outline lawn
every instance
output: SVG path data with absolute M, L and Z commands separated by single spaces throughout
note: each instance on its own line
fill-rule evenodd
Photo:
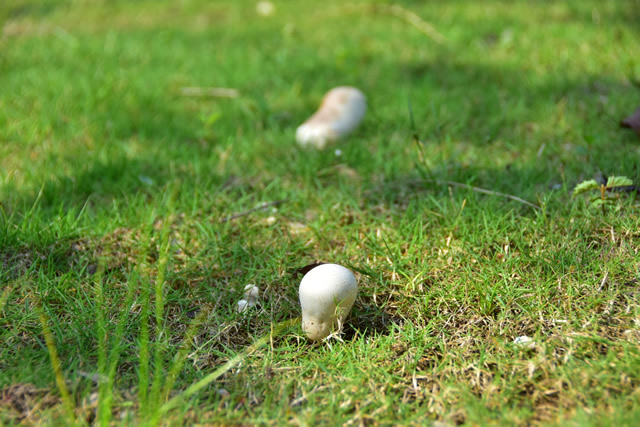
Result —
M 624 0 L 517 1 L 275 1 L 272 15 L 258 14 L 257 1 L 2 0 L 0 12 L 0 424 L 223 424 L 510 424 L 633 425 L 640 417 L 640 206 L 635 192 L 611 192 L 604 210 L 586 195 L 572 196 L 574 186 L 599 174 L 627 177 L 640 184 L 640 138 L 618 123 L 640 105 L 640 8 Z M 338 262 L 354 271 L 360 293 L 341 335 L 315 344 L 306 339 L 299 326 L 298 269 L 314 262 Z M 349 138 L 323 151 L 301 149 L 295 142 L 295 128 L 314 112 L 326 90 L 339 85 L 357 86 L 368 96 L 368 112 L 362 124 Z M 260 287 L 260 305 L 238 314 L 236 305 L 248 283 Z M 184 91 L 193 88 L 233 88 L 230 98 Z M 517 344 L 524 335 L 533 342 Z

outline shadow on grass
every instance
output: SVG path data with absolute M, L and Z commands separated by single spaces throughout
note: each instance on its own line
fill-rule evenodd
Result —
M 79 253 L 71 242 L 61 242 L 58 244 L 53 244 L 44 246 L 32 245 L 34 246 L 17 245 L 15 246 L 8 244 L 0 250 L 0 265 L 2 269 L 2 273 L 0 276 L 0 282 L 5 284 L 28 274 L 32 271 L 36 271 L 41 270 L 54 277 L 66 274 L 71 270 L 86 272 L 89 260 Z
M 378 306 L 369 295 L 360 295 L 354 307 L 352 312 L 344 324 L 342 337 L 346 341 L 350 341 L 356 338 L 390 334 L 392 325 L 402 325 L 404 319 L 393 310 L 386 305 Z

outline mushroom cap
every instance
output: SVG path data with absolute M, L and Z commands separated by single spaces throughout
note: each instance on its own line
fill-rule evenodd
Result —
M 318 110 L 296 130 L 296 139 L 301 146 L 312 146 L 322 150 L 329 142 L 342 138 L 354 130 L 361 123 L 366 111 L 366 97 L 361 91 L 353 87 L 341 86 L 332 89 L 326 94 Z
M 239 300 L 236 308 L 237 312 L 242 313 L 247 309 L 256 305 L 259 301 L 259 289 L 256 285 L 252 284 L 245 285 L 243 299 Z
M 299 294 L 302 311 L 302 328 L 310 340 L 320 340 L 328 336 L 335 327 L 347 317 L 356 299 L 358 287 L 356 279 L 352 272 L 345 267 L 335 264 L 322 264 L 309 271 L 303 278 L 300 284 Z
M 253 284 L 249 284 L 245 286 L 244 291 L 244 295 L 245 299 L 249 300 L 252 299 L 257 300 L 259 296 L 259 288 L 255 285 Z

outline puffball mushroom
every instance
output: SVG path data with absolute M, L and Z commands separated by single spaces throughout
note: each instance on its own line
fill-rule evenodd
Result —
M 345 267 L 335 264 L 322 264 L 309 271 L 300 282 L 299 295 L 302 312 L 302 329 L 310 340 L 321 340 L 329 335 L 333 329 L 347 317 L 356 299 L 358 288 L 356 279 L 352 272 Z
M 325 95 L 319 108 L 310 118 L 297 128 L 296 139 L 299 144 L 304 147 L 311 145 L 318 149 L 323 149 L 330 142 L 342 138 L 354 130 L 360 123 L 366 111 L 366 98 L 361 91 L 354 87 L 342 86 L 332 89 Z

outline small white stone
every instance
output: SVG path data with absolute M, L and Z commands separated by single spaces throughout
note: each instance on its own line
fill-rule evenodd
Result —
M 519 336 L 514 339 L 513 343 L 521 347 L 528 348 L 532 348 L 536 345 L 535 341 L 531 338 L 527 336 Z

